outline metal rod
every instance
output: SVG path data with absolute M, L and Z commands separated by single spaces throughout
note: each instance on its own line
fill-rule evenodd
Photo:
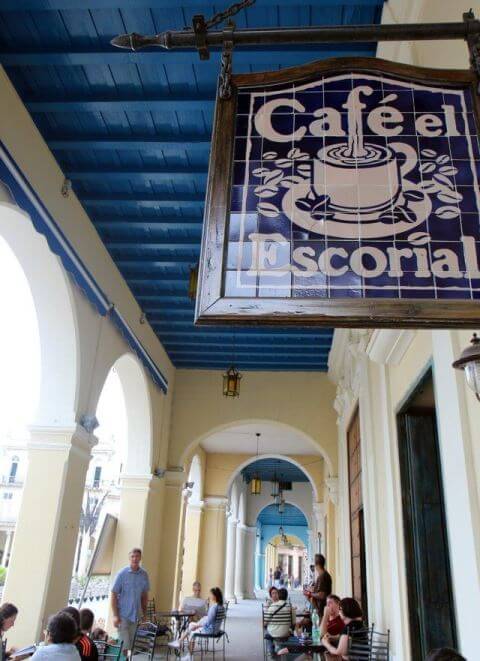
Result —
M 314 44 L 323 43 L 433 40 L 466 40 L 480 35 L 480 20 L 472 19 L 464 22 L 412 24 L 380 24 L 349 26 L 335 26 L 259 29 L 242 29 L 233 31 L 232 39 L 235 46 L 254 46 L 280 44 Z M 160 47 L 165 49 L 186 48 L 197 48 L 196 37 L 191 29 L 181 31 L 168 31 L 152 36 L 145 36 L 135 33 L 117 36 L 111 42 L 114 46 L 134 50 L 149 47 Z M 205 34 L 207 47 L 221 46 L 225 38 L 224 31 L 212 31 Z

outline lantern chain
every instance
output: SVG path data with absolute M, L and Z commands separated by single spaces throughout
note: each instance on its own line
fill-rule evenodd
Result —
M 468 35 L 466 40 L 468 45 L 470 58 L 470 62 L 472 69 L 477 76 L 477 78 L 480 78 L 480 37 L 476 34 L 472 35 Z M 470 11 L 463 14 L 463 20 L 467 25 L 475 20 L 475 17 L 471 8 Z M 480 83 L 479 88 L 476 92 L 480 92 Z
M 257 0 L 243 0 L 235 3 L 230 6 L 230 7 L 223 11 L 218 12 L 205 22 L 205 27 L 207 30 L 231 18 L 237 14 L 242 10 L 254 5 Z

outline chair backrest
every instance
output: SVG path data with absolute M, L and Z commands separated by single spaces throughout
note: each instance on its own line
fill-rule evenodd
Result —
M 94 640 L 93 642 L 97 648 L 99 661 L 104 661 L 109 660 L 116 661 L 120 659 L 121 657 L 123 645 L 123 641 L 121 641 L 117 644 L 112 644 L 102 640 Z
M 379 632 L 374 630 L 374 624 L 369 628 L 356 631 L 350 636 L 348 657 L 352 661 L 389 661 L 389 652 L 390 632 L 385 633 Z
M 275 611 L 272 605 L 264 611 L 264 626 L 267 626 L 271 624 L 278 625 L 284 624 L 291 626 L 292 622 L 292 609 L 291 604 L 287 603 L 285 605 L 275 606 Z
M 156 622 L 156 608 L 155 599 L 153 598 L 148 600 L 145 615 L 146 615 L 146 619 L 150 622 Z
M 227 612 L 224 606 L 219 605 L 217 609 L 217 611 L 215 619 L 215 624 L 217 625 L 222 623 L 226 618 L 226 612 Z
M 140 654 L 141 655 L 146 655 L 151 659 L 153 659 L 155 648 L 156 639 L 158 631 L 158 625 L 151 622 L 143 622 L 137 626 L 132 647 L 132 656 Z

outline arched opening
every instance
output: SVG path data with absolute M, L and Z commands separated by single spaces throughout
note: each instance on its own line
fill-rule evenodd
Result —
M 258 589 L 268 588 L 273 585 L 286 587 L 290 590 L 300 590 L 304 583 L 308 582 L 308 543 L 308 521 L 299 507 L 286 502 L 281 513 L 275 504 L 265 506 L 258 516 L 256 521 L 257 537 L 260 541 L 259 552 L 256 556 L 255 575 L 255 584 Z
M 28 216 L 14 206 L 0 201 L 0 297 L 3 313 L 0 329 L 0 515 L 0 555 L 3 568 L 10 564 L 28 467 L 27 443 L 30 439 L 30 427 L 73 427 L 77 379 L 77 338 L 70 286 L 57 258 L 50 251 L 44 238 L 35 231 Z M 4 583 L 5 575 L 3 571 L 0 582 Z
M 79 603 L 88 576 L 88 584 L 83 603 L 94 611 L 97 622 L 105 623 L 108 612 L 108 596 L 113 566 L 100 568 L 91 561 L 101 536 L 104 524 L 108 515 L 118 521 L 117 530 L 124 526 L 125 511 L 121 508 L 121 480 L 128 475 L 145 475 L 150 471 L 151 451 L 150 405 L 147 387 L 142 369 L 133 355 L 125 354 L 117 360 L 107 375 L 97 404 L 96 417 L 100 426 L 94 431 L 99 443 L 93 448 L 91 460 L 87 475 L 81 513 L 79 531 L 70 596 L 72 603 Z M 110 548 L 115 541 L 110 538 Z

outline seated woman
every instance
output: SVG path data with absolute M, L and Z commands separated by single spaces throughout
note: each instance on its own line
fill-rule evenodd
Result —
M 202 617 L 206 615 L 207 611 L 207 605 L 206 600 L 201 597 L 201 585 L 199 581 L 195 581 L 192 587 L 193 595 L 184 598 L 179 609 L 183 611 L 188 610 L 194 610 L 195 614 L 192 618 L 193 621 L 198 621 Z
M 363 613 L 361 607 L 355 599 L 351 598 L 345 598 L 340 601 L 339 608 L 340 616 L 344 623 L 344 627 L 340 634 L 338 641 L 334 641 L 331 635 L 327 632 L 322 638 L 322 643 L 326 649 L 325 659 L 330 660 L 340 659 L 344 660 L 348 658 L 349 640 L 351 636 L 353 639 L 362 640 L 367 639 L 367 634 L 362 631 L 365 627 L 363 620 Z
M 2 647 L 2 651 L 5 646 L 6 649 L 6 640 L 4 639 L 4 635 L 8 630 L 14 626 L 16 618 L 18 613 L 18 609 L 13 604 L 9 603 L 5 603 L 0 606 L 0 640 Z M 11 650 L 5 650 L 4 658 L 8 659 L 11 654 L 15 651 L 13 647 Z
M 287 640 L 295 626 L 295 610 L 288 601 L 288 591 L 284 588 L 278 589 L 278 601 L 272 602 L 266 611 L 264 621 L 267 631 L 265 638 L 267 642 L 267 651 L 270 658 L 276 657 L 275 648 L 275 643 Z M 276 614 L 286 612 L 291 616 L 289 617 L 283 617 L 281 622 L 276 621 Z
M 64 612 L 60 612 L 52 617 L 48 621 L 45 639 L 45 644 L 37 649 L 31 658 L 34 661 L 46 659 L 48 661 L 80 661 L 80 656 L 74 642 L 78 636 L 78 628 L 76 622 L 70 614 Z
M 193 653 L 195 641 L 194 640 L 195 634 L 217 634 L 220 629 L 220 622 L 217 622 L 217 614 L 221 608 L 223 612 L 223 594 L 219 587 L 215 587 L 210 590 L 209 599 L 210 604 L 207 615 L 203 617 L 197 622 L 190 623 L 187 631 L 182 634 L 178 641 L 172 641 L 169 646 L 175 648 L 182 648 L 184 640 L 187 638 L 189 639 L 188 648 L 188 653 L 182 657 L 182 661 L 191 661 Z

